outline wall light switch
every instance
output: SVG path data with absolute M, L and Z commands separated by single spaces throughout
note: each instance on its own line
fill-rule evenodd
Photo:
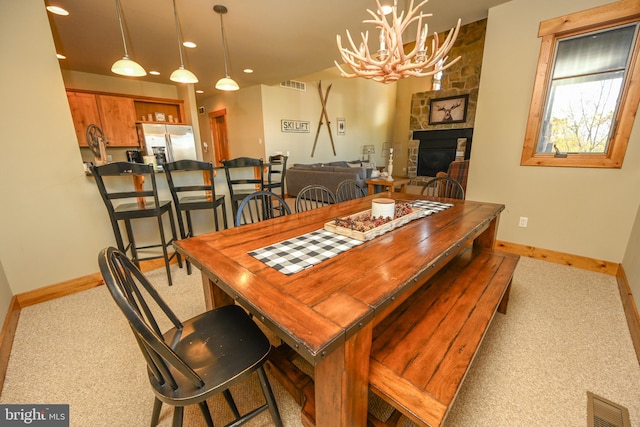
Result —
M 519 227 L 521 227 L 526 228 L 528 223 L 528 218 L 526 217 L 520 217 L 519 222 Z

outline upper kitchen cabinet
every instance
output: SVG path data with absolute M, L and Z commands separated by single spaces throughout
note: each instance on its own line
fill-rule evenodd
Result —
M 177 123 L 184 124 L 184 114 L 183 101 L 178 100 L 144 97 L 67 89 L 67 95 L 78 142 L 81 147 L 88 147 L 85 133 L 88 126 L 94 124 L 100 127 L 103 132 L 108 143 L 107 148 L 139 146 L 136 129 L 136 122 Z
M 89 125 L 94 124 L 98 126 L 102 129 L 102 124 L 95 94 L 67 91 L 67 95 L 76 134 L 79 145 L 83 147 L 88 147 L 86 136 L 86 130 Z
M 86 136 L 86 130 L 89 125 L 95 124 L 103 131 L 109 147 L 119 147 L 138 146 L 137 135 L 135 125 L 135 110 L 132 98 L 73 91 L 68 90 L 67 95 L 79 146 L 88 147 Z
M 133 99 L 119 96 L 96 95 L 98 107 L 102 121 L 102 130 L 107 141 L 107 146 L 118 147 L 139 146 L 135 124 L 135 111 Z

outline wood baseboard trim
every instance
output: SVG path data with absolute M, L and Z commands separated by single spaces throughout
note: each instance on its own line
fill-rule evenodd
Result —
M 522 256 L 574 267 L 594 272 L 602 273 L 613 276 L 616 276 L 619 267 L 618 263 L 606 261 L 544 249 L 502 241 L 496 241 L 496 248 L 504 251 Z
M 626 274 L 622 265 L 621 264 L 616 277 L 623 307 L 629 330 L 639 365 L 640 363 L 640 317 Z
M 20 313 L 20 307 L 17 299 L 14 295 L 11 300 L 9 307 L 0 336 L 0 394 L 2 390 L 7 370 L 11 351 Z

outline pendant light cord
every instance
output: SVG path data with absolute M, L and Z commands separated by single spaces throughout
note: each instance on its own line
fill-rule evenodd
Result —
M 182 42 L 179 27 L 179 23 L 176 6 L 176 2 L 177 1 L 173 0 L 174 16 L 177 36 L 179 48 L 180 62 L 181 68 L 184 68 L 183 56 L 181 46 L 182 48 Z
M 225 70 L 225 74 L 227 78 L 230 78 L 229 71 L 228 73 L 227 56 L 227 47 L 224 28 L 223 21 L 223 16 L 222 18 L 223 13 L 226 13 L 226 9 L 222 12 L 218 12 L 220 16 L 221 24 L 221 31 L 222 37 L 223 51 Z
M 124 53 L 125 53 L 124 57 L 128 59 L 128 53 L 125 36 L 123 23 L 121 10 L 120 1 L 116 0 L 116 7 L 118 15 L 119 23 L 123 42 L 124 48 Z

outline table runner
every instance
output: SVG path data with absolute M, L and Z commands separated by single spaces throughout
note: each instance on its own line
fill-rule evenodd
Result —
M 321 229 L 248 252 L 248 254 L 269 266 L 286 275 L 297 273 L 365 242 L 345 236 L 333 233 L 324 229 Z M 445 210 L 454 205 L 424 200 L 416 200 L 409 203 L 414 207 L 427 210 L 426 216 Z

